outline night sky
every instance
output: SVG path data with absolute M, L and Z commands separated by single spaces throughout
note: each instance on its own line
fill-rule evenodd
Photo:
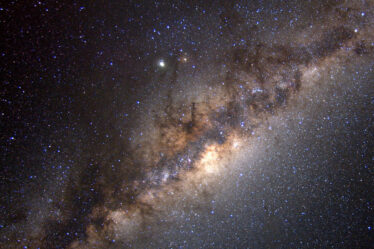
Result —
M 116 249 L 129 248 L 371 248 L 374 239 L 374 0 L 206 1 L 31 1 L 10 1 L 0 4 L 0 102 L 0 248 L 66 248 L 73 249 L 104 248 Z

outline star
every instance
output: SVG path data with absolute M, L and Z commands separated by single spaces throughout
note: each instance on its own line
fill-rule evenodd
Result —
M 162 59 L 160 61 L 159 59 L 158 65 L 159 67 L 164 68 L 166 65 L 165 61 Z

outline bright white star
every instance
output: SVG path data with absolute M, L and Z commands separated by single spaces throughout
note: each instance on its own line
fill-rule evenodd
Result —
M 165 67 L 166 64 L 165 64 L 164 60 L 160 60 L 158 64 L 160 67 Z

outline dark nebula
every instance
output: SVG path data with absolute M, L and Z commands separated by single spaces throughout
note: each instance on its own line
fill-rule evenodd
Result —
M 0 4 L 2 37 L 1 42 L 1 103 L 0 248 L 369 248 L 373 241 L 374 211 L 374 121 L 374 2 L 368 1 L 260 1 L 112 1 L 72 2 L 44 1 L 12 2 Z

